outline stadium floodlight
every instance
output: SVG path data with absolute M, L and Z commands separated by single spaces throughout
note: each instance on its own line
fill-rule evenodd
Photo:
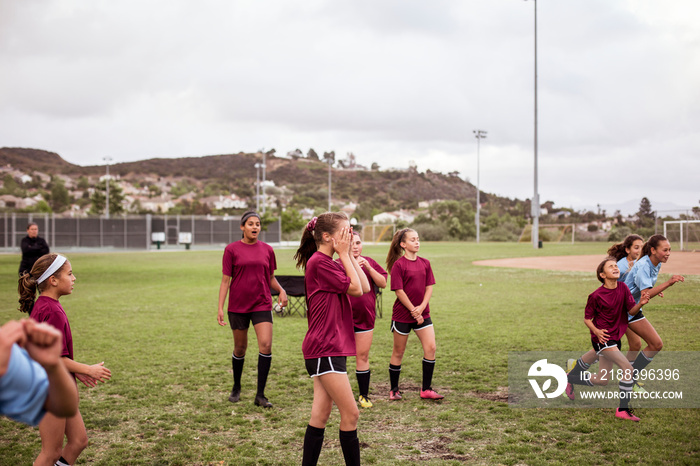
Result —
M 533 221 L 532 232 L 532 242 L 535 249 L 539 248 L 539 224 L 540 206 L 538 188 L 538 113 L 537 70 L 537 0 L 534 0 L 534 191 L 533 198 L 531 202 L 531 213 Z
M 260 204 L 260 169 L 263 165 L 261 163 L 257 163 L 253 166 L 256 168 L 256 212 L 259 212 Z
M 107 156 L 102 158 L 104 162 L 105 160 L 106 166 L 106 187 L 105 218 L 108 219 L 110 218 L 110 211 L 109 213 L 110 206 L 109 201 L 110 203 L 109 194 L 110 181 L 109 170 L 109 164 L 113 159 Z
M 487 132 L 482 130 L 474 130 L 473 132 L 477 140 L 477 182 L 476 205 L 475 223 L 476 225 L 476 239 L 477 245 L 480 241 L 480 140 L 487 137 Z

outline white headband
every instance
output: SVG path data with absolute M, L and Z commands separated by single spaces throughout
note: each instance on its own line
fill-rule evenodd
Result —
M 55 259 L 45 272 L 37 280 L 37 284 L 40 284 L 58 271 L 67 260 L 63 255 L 57 255 Z

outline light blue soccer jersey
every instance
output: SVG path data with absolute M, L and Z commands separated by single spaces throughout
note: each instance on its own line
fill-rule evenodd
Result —
M 617 264 L 618 268 L 620 272 L 620 275 L 617 281 L 619 282 L 624 281 L 627 274 L 631 269 L 628 262 L 627 257 L 624 257 L 618 261 Z M 637 263 L 636 259 L 633 264 L 633 266 Z
M 30 358 L 27 352 L 16 344 L 12 344 L 11 355 L 6 373 L 0 377 L 0 413 L 17 421 L 36 426 L 45 414 L 44 405 L 47 398 L 49 382 L 45 371 L 42 366 Z
M 639 259 L 628 272 L 625 277 L 624 282 L 628 287 L 634 298 L 637 303 L 639 302 L 641 295 L 641 291 L 653 287 L 657 280 L 661 266 L 661 262 L 656 266 L 653 265 L 648 255 Z

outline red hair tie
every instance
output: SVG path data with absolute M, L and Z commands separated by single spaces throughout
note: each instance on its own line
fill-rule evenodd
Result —
M 306 227 L 307 231 L 312 232 L 315 228 L 317 220 L 317 217 L 313 217 L 308 223 Z

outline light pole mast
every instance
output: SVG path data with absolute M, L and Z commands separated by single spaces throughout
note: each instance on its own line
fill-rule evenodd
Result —
M 256 212 L 259 212 L 260 208 L 260 171 L 261 165 L 258 161 L 254 166 L 256 169 Z
M 533 220 L 532 231 L 532 244 L 535 249 L 539 248 L 539 224 L 540 206 L 538 188 L 538 86 L 537 63 L 537 0 L 534 0 L 534 189 L 533 198 L 531 202 L 531 215 Z
M 266 154 L 267 153 L 263 152 L 262 175 L 263 173 L 262 194 L 263 200 L 262 213 L 265 214 L 266 208 L 266 196 L 265 192 L 266 172 Z
M 328 159 L 328 210 L 330 213 L 331 209 L 331 171 L 332 159 L 329 155 Z
M 110 157 L 102 157 L 106 164 L 106 199 L 105 214 L 105 218 L 110 219 L 110 204 L 109 193 L 110 183 L 109 168 L 109 164 L 113 159 Z
M 473 132 L 477 140 L 477 182 L 476 205 L 476 214 L 475 218 L 476 230 L 476 239 L 477 245 L 480 241 L 480 140 L 487 137 L 487 132 L 482 130 L 474 130 Z

